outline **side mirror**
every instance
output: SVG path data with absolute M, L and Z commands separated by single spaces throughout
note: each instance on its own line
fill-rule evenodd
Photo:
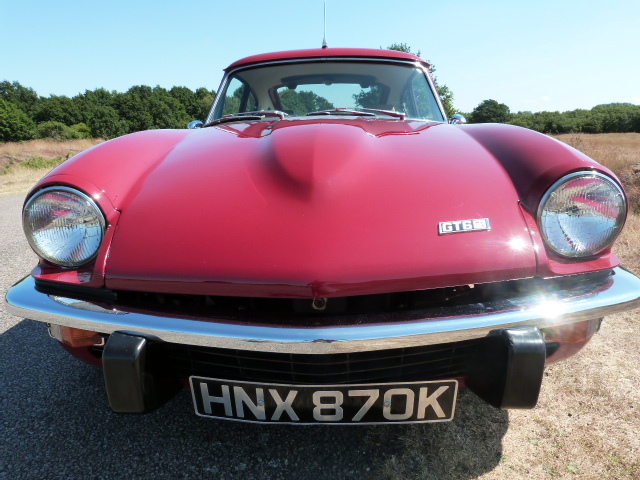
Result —
M 202 121 L 198 120 L 194 120 L 189 123 L 187 128 L 190 129 L 197 129 L 202 128 L 204 124 Z
M 467 122 L 466 118 L 463 115 L 459 114 L 453 114 L 449 120 L 449 123 L 457 125 L 458 124 L 466 124 Z

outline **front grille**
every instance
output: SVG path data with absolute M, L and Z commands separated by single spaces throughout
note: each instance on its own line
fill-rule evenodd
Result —
M 163 373 L 180 378 L 186 378 L 192 375 L 233 380 L 299 384 L 344 384 L 366 382 L 389 382 L 431 380 L 466 376 L 483 340 L 471 340 L 446 344 L 344 354 L 307 355 L 303 354 L 281 354 L 170 344 L 158 344 L 154 350 L 154 363 Z
M 356 324 L 367 318 L 372 314 L 377 315 L 387 313 L 414 312 L 429 308 L 448 308 L 480 302 L 482 298 L 478 290 L 468 286 L 427 290 L 331 298 L 326 299 L 322 309 L 313 308 L 314 299 L 237 297 L 202 295 L 156 293 L 132 291 L 116 291 L 117 299 L 112 306 L 121 310 L 177 316 L 185 314 L 203 319 L 209 319 L 271 324 L 279 324 L 283 326 L 336 326 L 342 324 L 346 317 L 352 317 L 344 324 Z
M 36 288 L 42 293 L 91 302 L 101 307 L 143 314 L 241 325 L 246 324 L 285 327 L 341 327 L 419 321 L 429 318 L 445 318 L 460 315 L 472 315 L 485 313 L 502 301 L 504 308 L 519 309 L 516 299 L 571 289 L 575 295 L 581 295 L 581 289 L 593 290 L 594 285 L 607 282 L 612 271 L 602 271 L 545 279 L 537 277 L 499 282 L 422 290 L 321 299 L 236 297 L 100 289 L 36 280 Z M 322 308 L 317 308 L 316 300 L 324 301 Z

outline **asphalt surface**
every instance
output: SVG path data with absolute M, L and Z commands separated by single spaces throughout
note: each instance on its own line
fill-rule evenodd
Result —
M 460 393 L 455 420 L 448 423 L 406 426 L 305 426 L 259 425 L 205 419 L 195 416 L 189 392 L 184 391 L 159 410 L 145 415 L 123 415 L 110 412 L 103 386 L 101 370 L 81 363 L 69 355 L 48 335 L 44 324 L 11 316 L 5 310 L 4 297 L 8 288 L 30 272 L 36 260 L 22 234 L 19 216 L 24 196 L 0 196 L 0 479 L 234 479 L 431 478 L 472 479 L 495 468 L 502 454 L 501 440 L 508 428 L 508 414 L 488 406 L 464 390 Z

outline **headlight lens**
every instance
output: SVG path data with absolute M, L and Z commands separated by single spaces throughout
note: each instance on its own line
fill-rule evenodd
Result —
M 23 213 L 23 227 L 30 245 L 39 256 L 52 263 L 66 267 L 75 267 L 85 264 L 95 257 L 102 241 L 105 228 L 105 221 L 102 212 L 92 199 L 79 191 L 65 187 L 52 187 L 43 190 L 32 197 L 25 206 Z
M 595 172 L 579 172 L 565 176 L 553 185 L 545 194 L 538 209 L 538 224 L 547 247 L 560 256 L 571 258 L 584 257 L 595 255 L 611 245 L 620 232 L 626 219 L 627 207 L 625 196 L 620 186 L 611 178 L 603 174 Z

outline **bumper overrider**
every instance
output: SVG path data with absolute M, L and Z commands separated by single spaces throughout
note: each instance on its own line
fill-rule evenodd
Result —
M 484 339 L 473 363 L 475 367 L 466 380 L 466 385 L 487 402 L 499 408 L 533 408 L 537 402 L 548 350 L 542 330 L 592 320 L 640 307 L 640 279 L 622 268 L 616 268 L 604 279 L 535 294 L 447 308 L 426 308 L 414 313 L 405 321 L 387 322 L 389 316 L 369 314 L 364 322 L 349 323 L 338 317 L 335 325 L 316 327 L 297 327 L 239 322 L 222 319 L 143 313 L 111 308 L 103 302 L 75 298 L 43 292 L 30 275 L 12 287 L 6 295 L 7 310 L 14 315 L 47 323 L 109 335 L 102 356 L 106 388 L 112 410 L 119 412 L 145 412 L 159 406 L 181 388 L 180 382 L 160 378 L 153 366 L 153 356 L 149 354 L 150 346 L 166 343 L 277 354 L 323 355 L 381 351 L 480 339 Z

